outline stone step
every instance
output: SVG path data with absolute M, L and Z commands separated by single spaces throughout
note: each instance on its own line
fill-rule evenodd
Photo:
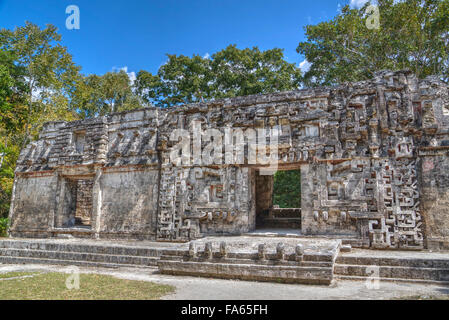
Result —
M 159 260 L 168 261 L 175 261 L 182 262 L 186 261 L 204 263 L 202 262 L 213 263 L 240 264 L 247 265 L 254 264 L 270 266 L 282 265 L 286 265 L 304 267 L 309 267 L 332 268 L 334 264 L 330 262 L 312 261 L 302 261 L 298 264 L 297 262 L 293 261 L 266 260 L 252 259 L 248 259 L 226 258 L 227 259 L 219 258 L 214 258 L 210 259 L 202 258 L 197 258 L 193 259 L 187 258 L 187 259 L 182 256 L 162 255 Z
M 284 229 L 296 229 L 300 230 L 301 228 L 301 218 L 264 218 L 260 223 L 259 227 L 275 228 Z
M 397 266 L 385 266 L 363 265 L 349 265 L 336 263 L 334 267 L 334 271 L 335 275 L 344 276 L 353 276 L 362 277 L 377 276 L 381 278 L 406 279 L 416 280 L 445 281 L 449 281 L 449 269 L 415 267 Z M 378 274 L 372 272 L 376 266 L 379 270 Z
M 30 241 L 18 241 L 4 240 L 0 242 L 0 248 L 9 249 L 45 250 L 52 251 L 76 252 L 83 253 L 104 254 L 133 256 L 156 257 L 160 256 L 162 249 L 160 248 L 150 248 L 136 247 L 118 246 L 92 245 L 69 243 L 46 242 Z
M 421 284 L 434 284 L 445 285 L 449 285 L 449 281 L 440 281 L 430 280 L 414 279 L 392 278 L 383 278 L 379 277 L 378 280 L 381 282 L 385 281 L 386 282 L 412 283 Z M 334 274 L 334 279 L 337 281 L 342 280 L 361 281 L 365 281 L 369 278 L 365 276 L 350 276 L 346 275 Z
M 125 265 L 129 264 L 133 265 L 150 266 L 156 266 L 157 264 L 158 257 L 147 257 L 139 256 L 117 255 L 104 254 L 90 253 L 72 252 L 58 251 L 42 250 L 22 249 L 8 249 L 0 248 L 0 256 L 7 257 L 20 257 L 29 258 L 62 260 L 75 261 L 97 262 L 104 263 L 121 264 Z
M 254 281 L 263 281 L 292 283 L 330 285 L 333 280 L 333 275 L 332 268 L 290 266 L 282 265 L 271 266 L 255 264 L 237 264 L 221 263 L 199 262 L 186 262 L 163 260 L 158 260 L 158 268 L 162 274 L 208 277 L 231 279 L 236 279 Z
M 335 257 L 331 254 L 304 254 L 303 259 L 303 261 L 318 262 L 330 262 L 334 263 L 334 261 Z
M 140 268 L 157 269 L 152 266 L 148 266 L 125 264 L 104 263 L 98 262 L 93 262 L 70 260 L 47 259 L 41 258 L 20 257 L 6 256 L 0 256 L 0 264 L 36 264 L 61 265 L 65 265 L 87 267 L 114 268 Z
M 349 245 L 353 248 L 369 248 L 370 244 L 369 245 L 369 240 L 364 240 L 356 238 L 357 239 L 346 238 L 342 238 L 342 244 L 345 245 Z
M 295 208 L 297 209 L 293 208 L 285 209 L 273 208 L 271 212 L 271 216 L 274 218 L 297 218 L 301 219 L 301 209 Z
M 395 266 L 409 267 L 420 268 L 432 268 L 449 269 L 449 259 L 428 259 L 416 258 L 394 257 L 365 257 L 346 255 L 340 255 L 336 261 L 337 264 L 354 265 L 360 265 Z
M 334 263 L 335 253 L 305 253 L 303 256 L 303 262 L 319 262 Z M 254 251 L 255 252 L 228 252 L 226 257 L 230 259 L 258 260 L 258 253 Z M 186 249 L 164 249 L 160 251 L 160 255 L 179 257 L 189 256 L 189 251 Z M 197 255 L 202 258 L 204 247 L 197 251 Z M 265 254 L 274 255 L 275 251 L 270 251 Z M 219 252 L 213 252 L 214 255 Z

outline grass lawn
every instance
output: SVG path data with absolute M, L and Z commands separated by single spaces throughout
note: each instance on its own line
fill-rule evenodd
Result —
M 8 279 L 18 277 L 30 276 L 35 275 L 38 273 L 28 272 L 10 272 L 8 273 L 0 273 L 0 280 L 3 279 Z M 2 288 L 1 284 L 0 283 L 0 288 Z
M 0 300 L 155 300 L 165 295 L 173 292 L 174 288 L 170 286 L 141 281 L 125 280 L 120 279 L 109 276 L 94 274 L 80 274 L 79 289 L 75 289 L 69 290 L 66 286 L 66 281 L 68 277 L 73 275 L 62 273 L 24 273 L 14 272 L 12 273 L 0 274 Z

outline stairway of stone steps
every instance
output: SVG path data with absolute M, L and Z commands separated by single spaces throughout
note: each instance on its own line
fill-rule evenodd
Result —
M 394 256 L 390 253 L 383 256 L 371 250 L 371 256 L 363 256 L 354 253 L 342 254 L 338 257 L 334 266 L 334 275 L 336 280 L 365 280 L 370 277 L 373 278 L 378 277 L 380 281 L 407 282 L 449 284 L 449 255 L 426 256 L 420 253 L 400 255 Z
M 301 228 L 301 218 L 266 218 L 262 221 L 264 222 L 260 224 L 260 227 L 267 227 L 275 229 L 293 229 L 300 230 Z
M 67 265 L 73 265 L 91 267 L 105 267 L 109 268 L 130 267 L 156 267 L 162 251 L 162 248 L 154 248 L 132 247 L 122 246 L 90 245 L 70 243 L 24 241 L 0 241 L 0 263 L 7 264 L 44 264 Z
M 297 208 L 292 208 L 284 209 L 276 208 L 271 210 L 271 214 L 264 217 L 261 220 L 259 227 L 267 227 L 281 229 L 296 229 L 301 230 L 301 209 Z

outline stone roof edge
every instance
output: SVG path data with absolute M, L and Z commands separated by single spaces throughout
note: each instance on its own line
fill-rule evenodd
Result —
M 113 113 L 98 117 L 73 121 L 52 121 L 44 123 L 44 127 L 53 124 L 57 125 L 59 124 L 72 125 L 76 123 L 96 123 L 104 121 L 109 118 L 145 111 L 154 111 L 164 113 L 189 113 L 189 111 L 199 111 L 217 107 L 229 107 L 236 108 L 273 102 L 286 102 L 301 99 L 325 97 L 329 96 L 331 91 L 335 91 L 344 90 L 348 85 L 352 87 L 358 87 L 365 84 L 387 84 L 385 78 L 393 76 L 402 75 L 409 76 L 414 74 L 409 70 L 392 71 L 384 70 L 376 73 L 374 78 L 355 82 L 347 82 L 333 86 L 324 86 L 287 91 L 259 94 L 229 98 L 225 98 L 204 102 L 185 104 L 169 108 L 155 107 L 149 107 L 136 109 Z M 433 75 L 424 79 L 418 79 L 418 81 L 433 82 L 431 83 L 440 82 L 439 85 L 448 85 Z

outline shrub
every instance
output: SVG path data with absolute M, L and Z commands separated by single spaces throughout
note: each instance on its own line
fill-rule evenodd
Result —
M 0 218 L 0 237 L 6 237 L 9 225 L 9 219 L 5 218 Z

